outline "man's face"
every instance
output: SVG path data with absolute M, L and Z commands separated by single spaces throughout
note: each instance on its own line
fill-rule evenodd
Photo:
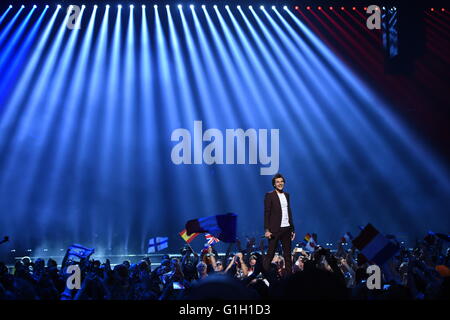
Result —
M 275 181 L 275 188 L 279 190 L 279 191 L 283 190 L 284 186 L 284 179 L 282 178 L 276 178 Z

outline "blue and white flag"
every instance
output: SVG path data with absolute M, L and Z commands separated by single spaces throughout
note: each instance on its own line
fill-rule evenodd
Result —
M 157 237 L 149 239 L 148 244 L 148 253 L 154 253 L 162 250 L 168 247 L 168 237 Z
M 67 255 L 69 260 L 77 260 L 73 258 L 76 258 L 81 259 L 85 259 L 87 258 L 95 252 L 95 248 L 88 248 L 78 244 L 72 244 L 74 245 L 70 246 Z

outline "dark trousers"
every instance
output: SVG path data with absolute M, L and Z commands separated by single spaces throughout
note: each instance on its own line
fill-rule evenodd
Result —
M 269 268 L 275 254 L 275 251 L 277 247 L 278 242 L 280 241 L 282 246 L 284 261 L 285 259 L 285 268 L 288 275 L 292 273 L 292 269 L 291 246 L 291 237 L 292 227 L 283 227 L 277 232 L 272 233 L 272 237 L 268 241 L 268 250 L 264 260 L 264 267 L 266 271 L 269 271 Z

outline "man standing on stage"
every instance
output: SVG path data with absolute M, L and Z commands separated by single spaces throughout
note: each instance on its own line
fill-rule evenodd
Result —
M 278 242 L 281 242 L 283 251 L 283 255 L 285 262 L 286 274 L 289 275 L 292 273 L 291 242 L 295 237 L 294 227 L 290 203 L 290 198 L 288 193 L 283 191 L 285 180 L 281 174 L 277 173 L 272 179 L 272 184 L 275 189 L 274 191 L 266 193 L 264 200 L 264 219 L 265 237 L 269 240 L 268 250 L 264 264 L 265 269 L 269 271 L 269 266 L 273 259 Z

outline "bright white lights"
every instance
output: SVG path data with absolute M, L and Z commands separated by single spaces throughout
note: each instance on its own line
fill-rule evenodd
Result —
M 130 9 L 134 9 L 134 5 L 130 5 L 130 7 L 129 5 Z
M 204 5 L 201 6 L 203 10 L 204 9 L 207 7 Z
M 110 7 L 110 5 L 106 5 L 106 8 L 109 9 Z
M 190 9 L 194 9 L 194 5 L 191 4 L 190 7 Z
M 260 7 L 261 10 L 264 10 L 264 6 L 262 4 Z
M 226 4 L 225 9 L 229 9 L 229 6 L 227 5 Z
M 238 4 L 237 9 L 240 10 L 241 8 L 240 4 L 239 6 Z
M 36 8 L 38 6 L 34 5 L 33 4 L 33 8 Z
M 122 5 L 118 5 L 118 9 L 121 9 L 122 7 Z
M 182 5 L 180 3 L 178 6 L 179 9 L 182 9 Z
M 289 8 L 287 6 L 283 6 L 283 9 L 286 10 Z

